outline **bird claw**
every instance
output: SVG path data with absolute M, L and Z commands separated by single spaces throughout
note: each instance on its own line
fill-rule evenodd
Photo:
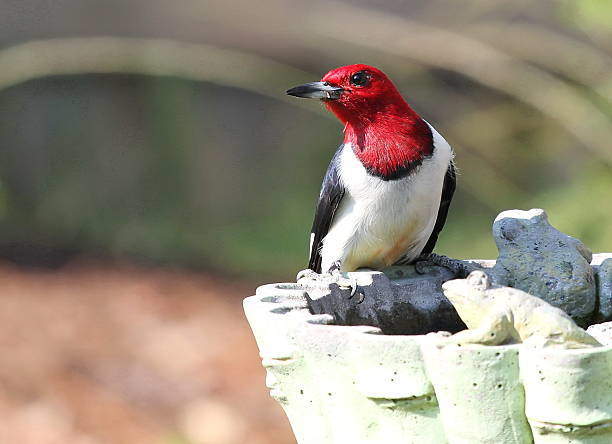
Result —
M 350 290 L 350 294 L 347 299 L 352 299 L 356 294 L 358 297 L 357 304 L 361 304 L 364 300 L 365 296 L 359 288 L 359 286 L 354 278 L 347 278 L 341 277 L 338 281 L 338 285 L 340 289 L 345 290 Z
M 358 285 L 355 283 L 350 286 L 351 292 L 348 298 L 348 299 L 352 299 L 356 294 L 358 296 L 357 303 L 357 304 L 361 304 L 364 300 L 365 296 L 361 290 L 359 290 Z M 341 287 L 339 287 L 345 289 L 347 288 Z
M 347 277 L 343 276 L 341 271 L 341 263 L 337 261 L 331 264 L 331 266 L 328 272 L 334 277 L 339 288 L 343 290 L 350 290 L 350 294 L 348 299 L 352 299 L 357 293 L 359 298 L 357 304 L 361 304 L 365 297 L 362 291 L 359 290 L 359 287 L 355 278 Z
M 435 263 L 430 260 L 426 258 L 425 258 L 417 260 L 414 264 L 414 268 L 416 272 L 417 273 L 421 275 L 425 274 L 429 271 L 428 268 L 432 266 L 437 265 Z
M 338 273 L 332 273 L 333 278 L 340 288 L 344 290 L 350 290 L 352 297 L 355 293 L 357 284 L 354 278 L 345 277 Z
M 422 267 L 427 265 L 444 267 L 452 272 L 458 277 L 464 278 L 470 273 L 475 270 L 482 269 L 477 265 L 472 262 L 453 259 L 443 255 L 439 255 L 434 253 L 431 253 L 415 263 L 415 269 L 417 273 L 424 274 Z
M 358 300 L 357 304 L 361 304 L 365 298 L 365 296 L 359 287 L 355 278 L 345 277 L 341 271 L 341 264 L 338 262 L 334 262 L 326 274 L 320 274 L 310 269 L 305 269 L 298 272 L 296 276 L 296 282 L 299 282 L 304 279 L 319 281 L 321 281 L 325 275 L 332 276 L 332 283 L 336 283 L 341 290 L 351 290 L 348 299 L 352 299 L 356 295 L 358 295 Z
M 299 271 L 296 276 L 296 282 L 298 282 L 303 279 L 311 279 L 315 280 L 319 279 L 321 275 L 310 269 L 305 269 L 300 271 Z

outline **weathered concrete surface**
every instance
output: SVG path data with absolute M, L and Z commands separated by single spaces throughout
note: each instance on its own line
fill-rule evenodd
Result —
M 605 345 L 612 345 L 612 323 L 611 321 L 603 323 L 595 324 L 588 327 L 587 332 L 602 344 Z
M 526 396 L 525 412 L 533 431 L 535 443 L 574 443 L 607 444 L 612 443 L 612 355 L 610 347 L 575 350 L 537 349 L 526 347 L 521 349 L 519 365 Z
M 533 209 L 528 211 L 516 210 L 504 211 L 497 216 L 493 225 L 493 236 L 500 254 L 492 271 L 492 276 L 498 284 L 519 289 L 538 297 L 563 310 L 582 326 L 587 326 L 594 314 L 596 305 L 596 287 L 594 273 L 590 263 L 592 254 L 588 248 L 578 240 L 559 231 L 549 224 L 546 213 L 540 209 Z
M 384 334 L 424 334 L 429 332 L 443 330 L 453 332 L 466 328 L 452 306 L 442 292 L 441 286 L 444 281 L 453 278 L 453 274 L 445 268 L 433 266 L 429 268 L 427 274 L 418 274 L 412 266 L 387 267 L 384 272 L 372 271 L 361 271 L 346 274 L 357 283 L 359 293 L 351 297 L 350 290 L 343 290 L 325 275 L 318 281 L 308 280 L 300 281 L 305 287 L 309 306 L 313 314 L 328 314 L 333 316 L 335 325 L 367 325 L 380 328 Z
M 314 315 L 309 311 L 305 293 L 310 288 L 301 284 L 269 284 L 259 288 L 256 296 L 245 299 L 244 307 L 259 347 L 271 394 L 286 411 L 299 444 L 373 444 L 402 442 L 420 444 L 461 444 L 484 443 L 497 444 L 612 443 L 612 346 L 575 350 L 527 347 L 523 344 L 495 346 L 486 346 L 475 344 L 442 346 L 430 336 L 383 335 L 374 327 L 332 325 L 333 315 Z M 366 274 L 356 280 L 367 281 Z
M 481 347 L 476 345 L 439 347 L 433 342 L 422 347 L 428 374 L 434 386 L 440 409 L 442 422 L 448 442 L 459 444 L 488 443 L 514 443 L 529 444 L 533 442 L 528 423 L 524 413 L 524 395 L 520 381 L 518 359 L 519 349 L 515 347 Z

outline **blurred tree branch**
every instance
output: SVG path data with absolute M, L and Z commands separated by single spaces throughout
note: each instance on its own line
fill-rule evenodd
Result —
M 173 76 L 198 81 L 210 82 L 221 86 L 238 88 L 288 103 L 328 117 L 322 107 L 309 106 L 302 101 L 292 100 L 284 94 L 284 86 L 310 81 L 317 76 L 272 60 L 236 50 L 218 48 L 210 45 L 179 42 L 175 40 L 110 37 L 84 37 L 80 38 L 65 38 L 31 41 L 0 50 L 0 90 L 37 78 L 58 75 L 71 75 L 101 73 L 122 73 L 161 76 Z
M 483 23 L 467 28 L 467 32 L 478 38 L 489 42 L 494 41 L 496 45 L 510 52 L 523 59 L 551 70 L 583 84 L 594 91 L 612 104 L 612 57 L 606 52 L 593 45 L 542 27 L 537 27 L 527 23 L 509 23 L 499 21 Z

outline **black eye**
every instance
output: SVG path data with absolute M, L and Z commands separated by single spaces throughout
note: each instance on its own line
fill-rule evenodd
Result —
M 370 75 L 365 71 L 360 71 L 351 75 L 350 79 L 350 83 L 355 86 L 364 86 L 368 83 L 370 79 Z

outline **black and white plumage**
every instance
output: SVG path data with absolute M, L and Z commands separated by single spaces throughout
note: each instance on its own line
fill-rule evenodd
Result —
M 455 173 L 452 149 L 443 137 L 408 105 L 392 83 L 382 71 L 368 65 L 351 65 L 332 70 L 324 76 L 321 82 L 313 82 L 290 89 L 287 93 L 294 96 L 321 99 L 327 108 L 335 114 L 344 125 L 344 141 L 333 157 L 324 179 L 317 204 L 310 241 L 309 269 L 319 273 L 334 271 L 353 271 L 361 267 L 378 269 L 397 263 L 410 263 L 431 252 L 444 225 L 455 188 Z
M 421 256 L 432 252 L 439 234 L 445 223 L 451 200 L 455 190 L 456 176 L 452 160 L 453 154 L 449 145 L 437 131 L 431 127 L 434 147 L 432 155 L 405 176 L 394 180 L 386 180 L 369 173 L 354 153 L 350 144 L 342 144 L 332 159 L 323 182 L 313 221 L 308 268 L 319 273 L 328 271 L 335 262 L 340 262 L 342 271 L 351 271 L 360 267 L 379 268 L 397 263 L 409 263 Z

